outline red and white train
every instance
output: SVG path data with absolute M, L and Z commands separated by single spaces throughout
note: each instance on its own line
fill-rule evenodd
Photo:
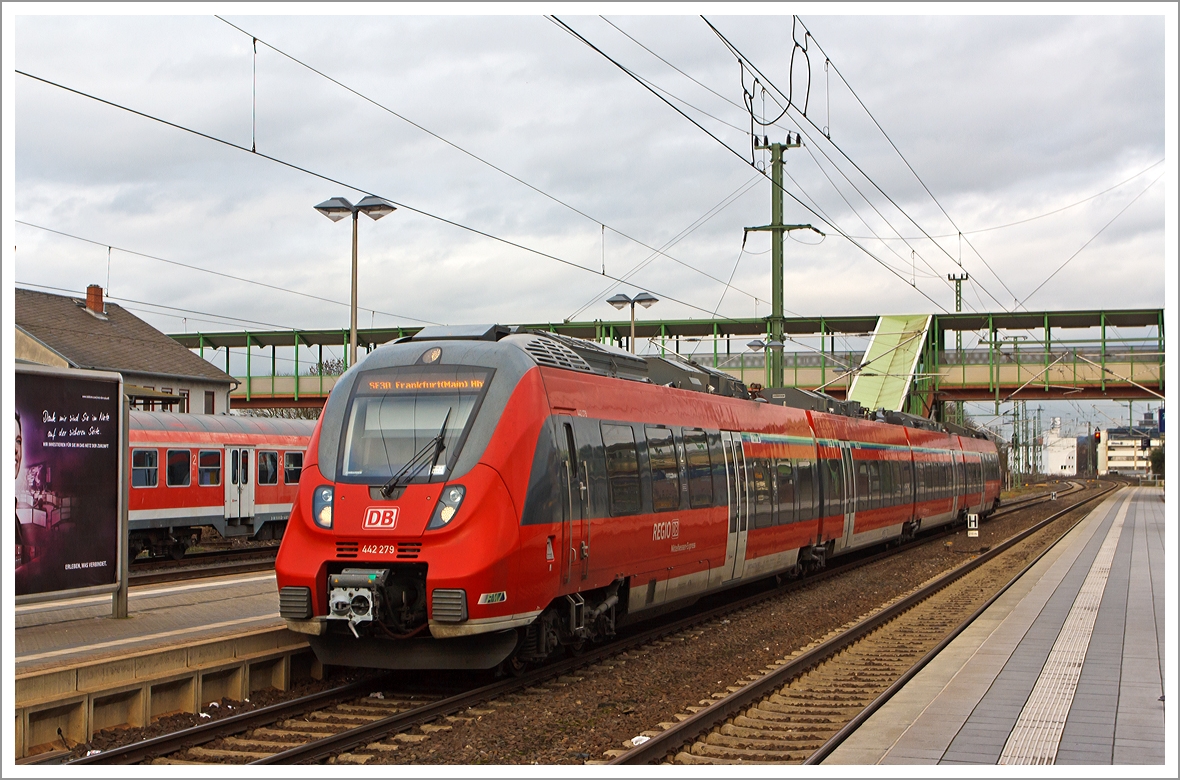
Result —
M 133 557 L 146 549 L 157 555 L 180 556 L 197 538 L 200 526 L 212 526 L 224 537 L 240 536 L 255 539 L 280 539 L 297 493 L 305 449 L 315 425 L 313 421 L 215 415 L 175 414 L 132 410 L 129 427 L 130 466 L 129 509 L 130 553 Z
M 724 374 L 671 358 L 638 358 L 617 349 L 552 334 L 487 327 L 430 329 L 374 351 L 337 382 L 311 440 L 296 502 L 276 561 L 281 613 L 326 663 L 381 668 L 483 668 L 531 663 L 614 632 L 616 627 L 756 578 L 800 573 L 845 552 L 990 512 L 998 503 L 1001 479 L 996 447 L 987 439 L 900 414 L 875 422 L 822 395 L 786 392 L 806 409 L 751 400 L 743 387 Z

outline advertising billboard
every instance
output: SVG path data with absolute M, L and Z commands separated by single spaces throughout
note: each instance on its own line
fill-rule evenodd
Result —
M 17 597 L 114 585 L 119 582 L 122 497 L 122 380 L 118 374 L 17 366 L 15 378 L 15 592 Z

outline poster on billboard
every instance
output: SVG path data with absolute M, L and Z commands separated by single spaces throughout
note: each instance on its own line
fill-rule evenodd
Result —
M 15 377 L 15 593 L 17 598 L 115 585 L 119 582 L 121 521 L 122 381 L 118 374 L 18 366 Z

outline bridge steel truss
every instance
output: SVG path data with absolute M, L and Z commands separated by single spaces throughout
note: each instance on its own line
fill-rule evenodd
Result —
M 907 409 L 915 414 L 940 415 L 944 401 L 993 401 L 998 412 L 1000 403 L 1023 400 L 1163 398 L 1164 390 L 1164 313 L 1162 309 L 934 314 L 914 376 Z M 245 372 L 231 396 L 234 408 L 315 407 L 322 405 L 336 378 L 324 371 L 323 349 L 348 344 L 348 328 L 312 330 L 246 331 L 173 334 L 172 339 L 216 361 L 223 349 L 225 371 L 230 374 L 231 349 L 245 350 Z M 745 381 L 765 384 L 765 354 L 748 350 L 745 342 L 756 337 L 769 342 L 770 318 L 645 320 L 636 323 L 636 337 L 660 353 L 674 352 L 740 377 Z M 799 348 L 783 354 L 784 380 L 788 385 L 823 391 L 843 398 L 864 353 L 836 347 L 837 338 L 867 338 L 874 330 L 878 315 L 788 318 L 783 321 L 784 341 Z M 629 337 L 630 320 L 536 323 L 523 326 L 623 346 Z M 358 330 L 358 343 L 368 353 L 379 345 L 419 332 L 416 326 Z M 979 347 L 967 350 L 948 350 L 948 333 L 973 332 L 981 335 Z M 293 371 L 278 372 L 277 349 L 293 351 Z M 1090 330 L 1081 338 L 1061 338 L 1061 331 Z M 255 360 L 269 362 L 269 371 L 254 373 Z M 312 349 L 311 372 L 299 359 Z M 1119 329 L 1139 329 L 1139 335 L 1119 334 Z

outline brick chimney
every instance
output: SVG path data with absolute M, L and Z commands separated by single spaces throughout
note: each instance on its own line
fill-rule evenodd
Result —
M 87 287 L 86 308 L 97 314 L 104 314 L 103 288 L 99 285 L 92 284 Z

